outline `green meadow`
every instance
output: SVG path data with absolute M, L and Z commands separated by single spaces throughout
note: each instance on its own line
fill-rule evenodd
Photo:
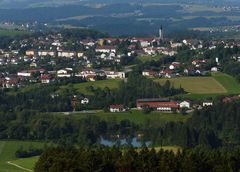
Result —
M 26 168 L 32 170 L 34 166 L 36 161 L 37 161 L 37 157 L 35 157 L 24 159 L 19 159 L 15 157 L 15 153 L 21 146 L 23 149 L 27 149 L 31 146 L 35 148 L 43 148 L 45 144 L 41 142 L 27 141 L 6 141 L 2 140 L 4 141 L 0 141 L 0 172 L 26 172 L 26 170 L 22 170 L 22 169 L 10 164 L 8 164 L 8 162 L 15 163 L 16 161 L 16 164 L 22 166 L 20 167 Z
M 61 93 L 65 91 L 69 91 L 67 90 L 72 89 L 76 90 L 80 93 L 88 95 L 92 95 L 92 92 L 87 89 L 91 86 L 96 89 L 97 88 L 103 88 L 107 87 L 111 89 L 113 89 L 118 88 L 119 84 L 122 80 L 118 79 L 109 79 L 107 80 L 100 80 L 92 82 L 88 82 L 76 84 L 69 84 L 61 87 L 59 91 Z
M 112 120 L 118 121 L 119 122 L 123 120 L 128 120 L 137 124 L 144 124 L 144 122 L 149 121 L 147 120 L 153 121 L 157 122 L 155 123 L 163 124 L 163 123 L 172 121 L 179 122 L 186 122 L 190 117 L 191 119 L 191 114 L 186 115 L 169 113 L 157 112 L 152 112 L 148 114 L 144 114 L 142 110 L 138 110 L 134 109 L 128 112 L 121 112 L 117 113 L 105 112 L 101 110 L 91 113 L 70 113 L 69 115 L 76 119 L 81 119 L 86 118 L 90 116 L 96 116 L 107 121 Z M 64 113 L 53 113 L 57 116 L 63 117 L 66 116 Z

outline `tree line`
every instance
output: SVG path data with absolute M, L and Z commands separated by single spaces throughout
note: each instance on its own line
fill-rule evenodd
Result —
M 113 172 L 149 171 L 154 172 L 160 171 L 165 172 L 217 172 L 240 171 L 240 149 L 238 148 L 230 151 L 224 150 L 210 150 L 204 147 L 200 147 L 193 149 L 186 149 L 176 152 L 162 150 L 158 151 L 154 149 L 142 148 L 140 151 L 133 148 L 129 148 L 124 150 L 117 147 L 109 148 L 99 148 L 91 148 L 87 149 L 83 148 L 78 149 L 72 148 L 51 148 L 44 152 L 35 166 L 34 171 L 38 172 L 47 171 L 45 172 L 56 171 L 68 171 L 89 172 L 93 171 L 106 172 L 104 171 Z

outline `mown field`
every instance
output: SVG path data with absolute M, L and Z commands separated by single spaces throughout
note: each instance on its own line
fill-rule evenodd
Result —
M 80 93 L 82 93 L 86 95 L 90 95 L 93 93 L 91 92 L 87 89 L 87 88 L 91 86 L 95 88 L 103 88 L 107 87 L 111 89 L 118 88 L 119 83 L 123 80 L 117 79 L 110 79 L 108 80 L 101 80 L 93 82 L 88 82 L 76 84 L 71 84 L 64 86 L 61 87 L 59 91 L 60 93 L 66 91 L 68 90 L 66 89 L 74 89 L 78 91 Z
M 218 72 L 219 73 L 214 73 L 212 74 L 213 78 L 219 82 L 220 84 L 224 86 L 224 87 L 227 91 L 227 93 L 232 94 L 236 94 L 240 93 L 240 85 L 235 78 L 227 74 L 222 73 Z
M 189 94 L 180 95 L 180 97 L 182 97 L 192 99 L 203 100 L 210 97 L 214 98 L 220 96 L 225 95 L 236 94 L 240 94 L 240 85 L 237 80 L 233 77 L 227 74 L 219 72 L 215 73 L 212 73 L 212 77 L 185 77 L 169 79 L 159 79 L 158 79 L 154 81 L 161 83 L 159 84 L 163 84 L 168 80 L 175 86 L 173 87 L 180 87 L 180 86 L 185 89 L 188 93 Z
M 177 121 L 184 122 L 191 118 L 191 114 L 187 115 L 177 114 L 168 113 L 156 112 L 152 112 L 149 114 L 144 114 L 142 110 L 132 110 L 129 112 L 112 113 L 108 112 L 104 112 L 101 110 L 97 111 L 95 112 L 97 113 L 75 113 L 69 114 L 73 117 L 77 119 L 81 119 L 86 118 L 90 116 L 96 116 L 100 118 L 108 121 L 110 120 L 114 120 L 119 122 L 123 120 L 128 120 L 137 124 L 142 124 L 148 120 L 155 121 L 160 124 L 163 123 L 173 121 Z M 65 116 L 65 114 L 63 113 L 53 113 L 58 116 L 60 116 L 58 115 Z
M 7 163 L 8 161 L 15 163 L 16 161 L 17 165 L 19 165 L 25 168 L 32 170 L 33 165 L 34 166 L 37 159 L 37 157 L 29 158 L 25 160 L 26 159 L 19 160 L 15 157 L 15 153 L 21 146 L 23 149 L 27 149 L 31 146 L 33 146 L 35 148 L 42 148 L 44 147 L 44 143 L 40 142 L 26 141 L 0 141 L 0 172 L 26 172 L 26 170 L 23 170 Z
M 173 85 L 173 86 L 177 88 L 181 87 L 185 89 L 188 93 L 200 94 L 204 94 L 223 93 L 227 93 L 227 91 L 224 87 L 224 86 L 219 83 L 215 78 L 211 77 L 178 77 L 180 78 L 162 79 L 156 79 L 155 81 L 160 83 L 162 86 L 168 79 Z

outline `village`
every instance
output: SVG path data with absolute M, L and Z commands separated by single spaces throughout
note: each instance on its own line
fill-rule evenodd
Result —
M 218 45 L 222 45 L 226 48 L 240 47 L 240 42 L 214 41 L 205 42 L 201 40 L 193 39 L 176 40 L 164 38 L 162 27 L 158 37 L 142 38 L 137 37 L 119 38 L 108 38 L 73 40 L 69 40 L 62 36 L 61 33 L 49 34 L 42 36 L 12 41 L 9 46 L 5 49 L 0 50 L 0 66 L 3 70 L 0 79 L 0 86 L 4 89 L 21 88 L 26 85 L 39 83 L 44 84 L 50 84 L 64 80 L 67 82 L 69 78 L 78 78 L 88 82 L 94 82 L 100 80 L 122 80 L 127 82 L 128 73 L 132 71 L 131 67 L 140 62 L 141 64 L 141 57 L 148 58 L 147 62 L 157 57 L 166 59 L 164 64 L 160 68 L 150 69 L 145 68 L 141 71 L 143 76 L 149 78 L 173 78 L 193 76 L 208 76 L 215 72 L 221 71 L 220 63 L 218 57 L 213 57 L 210 59 L 205 59 L 203 55 L 203 51 L 216 49 Z M 149 99 L 142 99 L 136 100 L 136 108 L 143 109 L 145 106 L 157 111 L 174 112 L 185 107 L 188 111 L 193 108 L 191 101 L 185 100 L 180 102 L 166 98 L 152 99 L 150 96 Z M 182 61 L 172 57 L 177 56 L 183 49 L 188 49 L 196 51 L 197 55 L 190 57 L 190 61 Z M 109 105 L 109 112 L 121 112 L 127 109 L 121 104 L 119 105 Z M 211 106 L 215 102 L 205 100 L 198 107 Z M 84 95 L 80 103 L 88 104 L 90 100 Z M 237 54 L 231 57 L 235 61 L 240 61 L 240 55 Z

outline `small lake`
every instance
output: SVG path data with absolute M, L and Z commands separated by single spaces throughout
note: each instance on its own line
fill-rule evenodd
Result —
M 116 141 L 113 141 L 105 139 L 101 137 L 100 144 L 106 146 L 111 147 L 115 145 L 121 145 L 119 146 L 128 145 L 129 143 L 134 147 L 139 148 L 143 146 L 143 143 L 143 142 L 139 141 L 136 137 L 132 138 L 129 142 L 127 139 L 120 139 Z M 147 141 L 145 142 L 144 143 L 147 147 L 150 146 L 151 142 L 149 141 Z

